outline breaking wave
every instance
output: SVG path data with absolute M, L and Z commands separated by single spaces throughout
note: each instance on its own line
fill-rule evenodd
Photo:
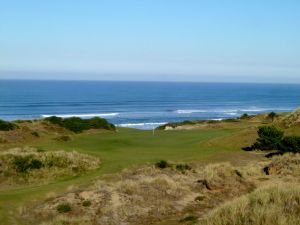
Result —
M 114 117 L 119 115 L 119 113 L 95 113 L 91 114 L 65 114 L 49 115 L 42 115 L 43 118 L 45 118 L 49 117 L 54 116 L 65 118 L 76 117 L 84 118 L 99 117 L 107 118 Z

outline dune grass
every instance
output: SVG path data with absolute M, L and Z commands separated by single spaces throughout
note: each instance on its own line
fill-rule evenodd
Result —
M 261 188 L 245 196 L 239 198 L 231 202 L 226 203 L 222 206 L 211 212 L 208 217 L 196 224 L 200 225 L 256 225 L 260 224 L 267 225 L 293 225 L 300 224 L 300 189 L 299 184 L 290 185 L 282 184 L 279 184 Z
M 114 173 L 118 172 L 125 168 L 141 165 L 149 162 L 153 163 L 163 159 L 172 161 L 189 162 L 193 161 L 200 162 L 207 162 L 226 161 L 237 162 L 247 160 L 250 154 L 239 150 L 244 145 L 244 142 L 256 133 L 246 134 L 237 124 L 232 127 L 215 129 L 192 130 L 182 131 L 155 131 L 154 135 L 149 131 L 144 131 L 132 129 L 118 128 L 118 132 L 105 132 L 101 131 L 97 132 L 85 133 L 73 135 L 70 141 L 66 142 L 57 141 L 52 138 L 42 137 L 27 145 L 35 147 L 48 151 L 53 150 L 77 151 L 99 157 L 102 163 L 99 169 L 84 176 L 74 177 L 67 177 L 55 181 L 47 185 L 36 186 L 30 186 L 9 190 L 4 190 L 0 191 L 0 217 L 4 224 L 22 224 L 23 220 L 19 221 L 14 212 L 21 210 L 23 205 L 30 204 L 31 201 L 43 199 L 51 193 L 55 192 L 59 193 L 63 192 L 72 186 L 89 184 L 95 178 L 105 174 Z

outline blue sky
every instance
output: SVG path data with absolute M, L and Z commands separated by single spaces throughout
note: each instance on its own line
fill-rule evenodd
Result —
M 49 1 L 31 0 L 2 0 L 0 4 L 0 78 L 39 79 L 88 79 L 111 80 L 154 80 L 187 81 L 212 81 L 279 82 L 300 83 L 300 0 L 253 0 L 249 1 L 235 0 L 108 0 L 53 0 Z

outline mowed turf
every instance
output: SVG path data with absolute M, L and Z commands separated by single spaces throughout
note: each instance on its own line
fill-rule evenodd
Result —
M 67 142 L 60 142 L 45 138 L 36 143 L 30 143 L 27 145 L 38 147 L 47 150 L 63 150 L 70 151 L 75 150 L 80 152 L 97 156 L 101 159 L 101 166 L 98 170 L 86 175 L 79 177 L 67 177 L 46 185 L 36 186 L 28 186 L 11 190 L 0 190 L 0 220 L 4 224 L 23 224 L 23 221 L 18 218 L 16 211 L 19 212 L 24 205 L 31 204 L 32 201 L 45 199 L 51 192 L 60 193 L 64 191 L 71 186 L 86 185 L 101 175 L 118 172 L 123 169 L 147 163 L 153 163 L 159 160 L 195 162 L 212 163 L 218 161 L 229 161 L 233 162 L 247 159 L 251 154 L 241 151 L 240 147 L 244 145 L 245 139 L 249 139 L 251 135 L 255 137 L 255 132 L 250 133 L 244 128 L 233 126 L 234 127 L 208 129 L 177 131 L 154 131 L 156 132 L 131 129 L 119 128 L 117 132 L 97 132 L 85 133 L 72 136 L 72 140 Z

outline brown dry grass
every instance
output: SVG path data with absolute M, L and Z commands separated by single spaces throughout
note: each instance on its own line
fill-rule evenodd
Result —
M 278 124 L 284 126 L 286 128 L 292 127 L 300 124 L 300 109 L 295 110 L 297 111 L 288 114 L 282 118 L 278 121 Z
M 72 192 L 50 200 L 41 205 L 29 210 L 35 217 L 47 222 L 44 224 L 63 224 L 72 221 L 70 224 L 107 224 L 111 225 L 128 224 L 150 224 L 179 215 L 183 216 L 191 210 L 201 210 L 201 213 L 205 213 L 211 208 L 228 199 L 248 192 L 254 188 L 253 184 L 245 180 L 238 171 L 229 164 L 222 164 L 210 165 L 205 167 L 192 165 L 193 169 L 185 172 L 179 171 L 174 167 L 165 169 L 159 169 L 152 166 L 145 167 L 131 171 L 125 171 L 111 180 L 107 181 L 98 181 L 91 187 L 83 191 Z M 73 210 L 68 215 L 68 219 L 56 211 L 58 205 L 67 202 L 70 204 Z M 90 207 L 83 207 L 82 202 L 89 199 L 92 203 Z M 198 196 L 205 196 L 203 199 Z
M 22 143 L 27 142 L 33 140 L 37 140 L 40 138 L 32 134 L 36 132 L 40 137 L 49 136 L 49 135 L 54 137 L 58 136 L 73 133 L 61 127 L 47 122 L 42 120 L 36 120 L 34 121 L 22 121 L 18 123 L 17 124 L 18 128 L 10 131 L 0 131 L 0 144 L 11 144 Z
M 300 188 L 299 183 L 284 184 L 280 183 L 278 184 L 260 188 L 252 193 L 234 200 L 225 204 L 209 213 L 209 215 L 198 223 L 200 225 L 271 225 L 295 225 L 300 224 Z
M 99 159 L 91 156 L 73 151 L 72 152 L 58 151 L 45 152 L 41 150 L 32 148 L 15 148 L 0 152 L 0 187 L 4 187 L 14 185 L 14 186 L 18 185 L 37 183 L 44 183 L 57 178 L 65 176 L 82 174 L 89 170 L 93 170 L 99 167 L 100 163 Z M 42 168 L 36 169 L 29 169 L 28 171 L 22 172 L 18 171 L 15 162 L 16 157 L 23 159 L 27 157 L 37 160 L 43 164 Z
M 202 218 L 200 224 L 230 225 L 255 224 L 268 224 L 288 225 L 297 224 L 299 213 L 299 182 L 300 175 L 299 170 L 300 155 L 294 154 L 288 154 L 283 156 L 275 157 L 271 160 L 236 168 L 227 163 L 215 164 L 205 166 L 191 165 L 192 169 L 184 171 L 177 170 L 175 165 L 162 170 L 151 165 L 131 170 L 126 170 L 115 176 L 109 176 L 104 179 L 96 181 L 93 185 L 82 190 L 78 189 L 61 196 L 53 197 L 45 202 L 26 209 L 23 214 L 24 218 L 28 219 L 31 223 L 47 225 L 58 225 L 62 224 L 77 225 L 113 225 L 126 224 L 130 225 L 145 224 L 156 224 L 162 221 L 177 218 L 177 224 L 189 224 L 194 221 L 178 222 L 182 218 L 193 215 L 197 218 Z M 69 203 L 73 210 L 65 214 L 57 211 L 57 206 L 64 203 Z M 267 176 L 263 169 L 267 166 L 277 171 Z M 83 202 L 88 201 L 92 202 L 90 206 L 84 206 Z M 221 204 L 231 199 L 237 199 L 229 203 Z M 275 217 L 278 223 L 271 223 Z M 281 182 L 291 182 L 282 186 Z M 257 186 L 257 190 L 251 193 Z M 31 220 L 28 218 L 36 218 Z

